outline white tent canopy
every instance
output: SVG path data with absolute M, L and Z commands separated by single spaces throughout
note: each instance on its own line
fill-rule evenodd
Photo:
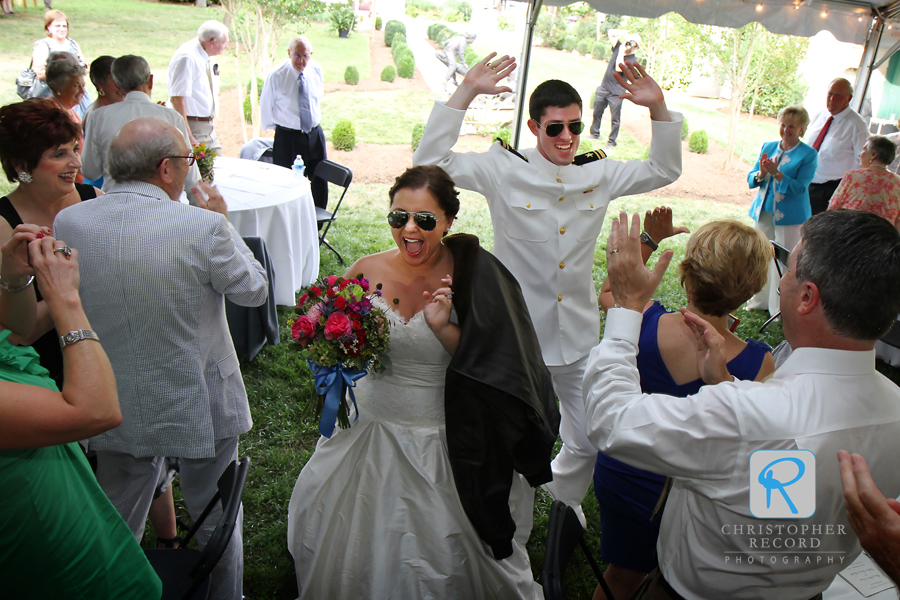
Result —
M 822 31 L 829 31 L 840 41 L 864 45 L 865 49 L 857 75 L 855 99 L 861 106 L 872 70 L 886 60 L 900 48 L 900 42 L 876 57 L 886 23 L 900 15 L 900 0 L 887 4 L 857 0 L 586 0 L 595 10 L 608 14 L 649 18 L 655 18 L 674 11 L 695 24 L 740 28 L 752 22 L 758 22 L 774 33 L 810 37 Z M 529 0 L 529 25 L 523 46 L 522 61 L 522 75 L 519 79 L 517 117 L 515 121 L 518 126 L 524 107 L 524 95 L 534 28 L 544 0 Z M 570 4 L 573 0 L 547 0 L 547 5 L 560 6 Z M 519 132 L 516 126 L 514 145 L 518 144 Z

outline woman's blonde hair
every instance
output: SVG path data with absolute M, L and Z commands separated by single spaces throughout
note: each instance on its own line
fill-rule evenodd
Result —
M 789 118 L 800 124 L 804 131 L 805 131 L 810 122 L 810 118 L 808 113 L 802 105 L 790 105 L 781 109 L 778 114 L 777 117 L 778 122 L 780 123 Z
M 769 265 L 774 253 L 771 244 L 759 230 L 734 220 L 709 222 L 698 229 L 689 239 L 684 258 L 679 265 L 682 285 L 685 289 L 689 300 L 697 309 L 706 314 L 721 317 L 735 310 L 764 287 L 767 280 Z
M 65 20 L 68 27 L 68 20 L 65 14 L 61 11 L 54 9 L 50 10 L 46 11 L 43 18 L 45 31 L 47 31 L 50 25 L 56 20 L 61 18 Z

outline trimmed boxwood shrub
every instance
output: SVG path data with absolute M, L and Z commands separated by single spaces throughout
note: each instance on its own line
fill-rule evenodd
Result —
M 344 80 L 347 84 L 352 85 L 357 85 L 359 82 L 359 78 L 360 78 L 358 70 L 354 65 L 349 65 L 345 70 L 344 76 Z
M 569 36 L 564 38 L 562 46 L 562 50 L 569 52 L 573 51 L 576 47 L 578 42 L 577 38 Z
M 395 66 L 391 65 L 386 65 L 381 74 L 381 80 L 388 82 L 394 82 L 397 76 L 397 72 Z
M 437 33 L 434 41 L 435 41 L 443 46 L 444 42 L 457 34 L 451 30 L 447 28 L 442 29 Z
M 405 33 L 397 32 L 394 36 L 391 45 L 392 48 L 401 43 L 407 46 L 407 41 Z
M 400 77 L 408 79 L 412 79 L 415 71 L 415 61 L 411 54 L 401 57 L 397 62 L 397 70 Z
M 334 147 L 339 150 L 350 151 L 354 148 L 356 143 L 355 136 L 355 129 L 353 124 L 350 120 L 342 119 L 335 126 L 331 134 L 331 140 Z
M 382 19 L 380 16 L 376 16 L 375 23 L 375 29 L 377 30 L 381 30 L 382 26 Z
M 384 33 L 384 40 L 387 47 L 392 46 L 393 37 L 398 33 L 406 34 L 406 30 L 405 26 L 402 22 L 395 20 L 390 20 L 385 24 Z
M 611 50 L 607 44 L 603 42 L 598 41 L 593 44 L 590 52 L 593 59 L 598 60 L 608 60 L 611 54 Z
M 577 44 L 576 49 L 579 54 L 583 56 L 588 55 L 590 48 L 588 41 L 584 40 L 580 40 Z
M 681 140 L 685 140 L 688 138 L 689 132 L 688 119 L 685 117 L 683 117 L 683 122 L 681 134 Z
M 391 53 L 395 64 L 402 56 L 407 55 L 414 58 L 412 51 L 408 47 L 405 42 L 401 43 L 399 40 L 395 40 L 395 41 L 391 48 Z
M 418 148 L 419 144 L 424 132 L 425 128 L 425 124 L 420 123 L 415 125 L 412 131 L 411 142 L 411 146 L 414 152 Z
M 708 137 L 705 130 L 697 130 L 690 134 L 688 145 L 690 151 L 694 153 L 703 154 L 707 153 L 708 147 Z

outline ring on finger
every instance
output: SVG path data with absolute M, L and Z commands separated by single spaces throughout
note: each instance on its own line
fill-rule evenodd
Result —
M 451 292 L 445 295 L 446 296 L 444 297 L 448 299 L 452 299 L 453 295 L 453 292 Z
M 609 254 L 614 254 L 619 252 L 619 250 L 617 249 L 611 249 L 610 251 L 609 249 Z
M 67 246 L 62 246 L 64 247 L 56 248 L 54 249 L 54 253 L 59 252 L 63 254 L 66 258 L 70 257 L 72 253 L 71 249 Z

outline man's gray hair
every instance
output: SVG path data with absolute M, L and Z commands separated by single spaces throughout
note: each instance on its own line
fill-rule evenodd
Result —
M 180 155 L 183 151 L 183 140 L 176 136 L 176 131 L 163 120 L 152 118 L 142 118 L 140 124 L 130 123 L 141 127 L 140 135 L 131 134 L 132 127 L 125 130 L 127 135 L 120 131 L 111 142 L 107 154 L 107 170 L 111 178 L 118 183 L 140 181 L 149 181 L 155 177 L 159 166 L 165 158 Z
M 206 42 L 214 40 L 220 40 L 229 34 L 229 29 L 223 23 L 213 20 L 202 23 L 198 29 L 197 36 L 201 42 Z
M 124 55 L 115 59 L 111 67 L 111 74 L 117 86 L 125 93 L 131 92 L 148 83 L 152 74 L 149 64 L 143 57 L 134 55 Z
M 85 71 L 84 66 L 80 65 L 73 55 L 67 52 L 51 52 L 48 58 L 45 75 L 45 81 L 49 88 L 55 92 L 57 92 L 66 86 L 69 82 L 71 78 L 84 75 Z
M 830 83 L 833 84 L 837 82 L 840 82 L 846 85 L 846 86 L 849 91 L 849 95 L 852 96 L 854 92 L 853 86 L 851 82 L 845 78 L 836 78 Z
M 293 38 L 290 43 L 288 47 L 289 51 L 294 51 L 296 47 L 301 42 L 307 50 L 311 52 L 313 47 L 311 41 L 305 36 L 300 35 Z

